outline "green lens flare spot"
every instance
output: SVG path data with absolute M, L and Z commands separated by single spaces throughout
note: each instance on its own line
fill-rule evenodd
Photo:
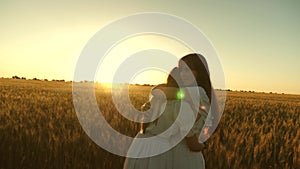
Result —
M 184 97 L 184 92 L 181 90 L 179 90 L 176 95 L 176 97 L 178 100 L 182 100 Z

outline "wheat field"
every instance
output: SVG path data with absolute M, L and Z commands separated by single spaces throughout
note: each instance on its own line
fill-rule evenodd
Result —
M 0 84 L 0 169 L 42 169 L 47 168 L 110 169 L 121 169 L 125 158 L 110 153 L 96 145 L 85 133 L 80 125 L 75 112 L 72 99 L 72 82 L 67 82 L 9 79 L 1 78 Z M 258 169 L 263 168 L 272 168 L 276 169 L 287 168 L 300 168 L 300 95 L 254 93 L 252 92 L 235 92 L 229 91 L 227 95 L 225 110 L 218 128 L 207 142 L 208 148 L 203 152 L 206 162 L 206 169 L 246 168 Z M 139 124 L 129 121 L 119 114 L 112 102 L 110 91 L 105 85 L 97 84 L 95 92 L 98 104 L 105 118 L 113 128 L 126 135 L 134 137 L 139 129 Z M 137 108 L 148 100 L 148 94 L 151 88 L 150 86 L 131 86 L 129 91 L 132 104 Z

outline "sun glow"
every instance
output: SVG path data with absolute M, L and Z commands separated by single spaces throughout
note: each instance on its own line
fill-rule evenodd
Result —
M 167 52 L 174 56 L 176 61 L 172 61 L 164 59 L 162 55 L 160 59 L 155 60 L 155 62 L 166 62 L 165 65 L 172 65 L 173 67 L 167 68 L 167 66 L 164 70 L 153 67 L 144 68 L 138 72 L 134 74 L 131 78 L 123 81 L 120 83 L 145 84 L 152 84 L 165 83 L 166 79 L 166 76 L 171 69 L 177 65 L 177 61 L 183 54 L 187 53 L 191 50 L 183 44 L 176 40 L 162 35 L 154 34 L 144 34 L 128 38 L 122 41 L 117 44 L 110 50 L 101 63 L 99 63 L 96 77 L 96 81 L 103 82 L 107 82 L 112 83 L 116 72 L 119 67 L 131 56 L 139 52 L 150 50 L 149 54 L 153 50 L 160 50 L 163 52 Z M 146 60 L 153 61 L 154 58 L 149 55 Z

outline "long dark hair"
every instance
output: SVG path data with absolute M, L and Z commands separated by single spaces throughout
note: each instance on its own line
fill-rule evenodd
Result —
M 212 126 L 209 129 L 209 133 L 212 134 L 217 127 L 220 120 L 221 116 L 218 105 L 217 96 L 212 86 L 210 78 L 210 75 L 207 62 L 206 61 L 205 57 L 200 54 L 196 53 L 192 53 L 185 56 L 179 60 L 184 61 L 191 70 L 196 72 L 196 81 L 198 86 L 202 87 L 205 91 L 209 99 L 211 104 L 210 111 L 213 118 L 212 122 Z
M 212 91 L 212 87 L 209 72 L 206 60 L 205 59 L 201 54 L 193 53 L 191 54 L 186 55 L 179 60 L 182 61 L 186 63 L 187 65 L 191 70 L 196 72 L 196 81 L 198 86 L 202 87 L 205 91 L 210 101 L 211 101 Z

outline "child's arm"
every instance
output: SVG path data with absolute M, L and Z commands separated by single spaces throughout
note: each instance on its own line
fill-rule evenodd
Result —
M 156 86 L 152 89 L 152 91 L 151 92 L 153 96 L 164 97 L 163 94 L 164 94 L 167 100 L 173 100 L 177 99 L 177 94 L 179 90 L 178 88 L 174 87 L 167 87 L 166 84 L 161 84 Z
M 141 106 L 141 111 L 144 113 L 148 113 L 150 112 L 146 112 L 151 108 L 151 105 L 149 101 L 145 103 Z M 144 133 L 146 128 L 148 127 L 149 123 L 146 123 L 142 121 L 141 123 L 140 121 L 140 133 Z M 143 118 L 144 119 L 146 117 L 143 117 Z M 143 114 L 144 116 L 145 116 L 145 114 Z

